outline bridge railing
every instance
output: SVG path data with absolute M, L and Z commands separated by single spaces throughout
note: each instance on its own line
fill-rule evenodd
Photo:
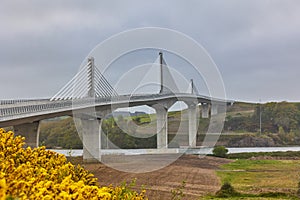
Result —
M 15 99 L 17 100 L 12 99 L 8 99 L 6 100 L 0 100 L 0 106 L 11 105 L 24 104 L 28 104 L 29 102 L 29 104 L 33 102 L 46 102 L 49 100 L 47 99 Z
M 26 115 L 32 113 L 37 113 L 47 111 L 52 111 L 58 109 L 69 107 L 72 107 L 72 101 L 61 101 L 51 102 L 48 100 L 38 100 L 34 101 L 26 101 L 10 103 L 11 102 L 3 103 L 0 106 L 0 120 L 5 120 L 17 118 L 23 115 Z
M 75 108 L 80 108 L 85 106 L 89 106 L 93 104 L 97 104 L 101 103 L 104 104 L 111 101 L 113 99 L 110 97 L 100 97 L 102 98 L 98 98 L 94 99 L 88 98 L 68 100 L 62 100 L 50 101 L 49 99 L 35 100 L 21 100 L 23 101 L 15 100 L 2 100 L 0 104 L 0 121 L 2 121 L 19 118 L 29 116 L 27 115 L 34 114 L 38 114 L 42 112 L 48 112 L 46 111 L 53 112 L 63 110 L 65 110 Z
M 25 99 L 17 100 L 0 100 L 0 121 L 2 121 L 19 118 L 27 116 L 31 114 L 37 114 L 41 112 L 45 112 L 49 111 L 53 112 L 57 110 L 72 108 L 79 108 L 92 105 L 90 104 L 106 104 L 113 101 L 126 101 L 129 99 L 133 100 L 136 99 L 142 99 L 146 97 L 150 98 L 152 97 L 161 96 L 163 95 L 155 95 L 144 94 L 132 96 L 128 95 L 124 95 L 116 97 L 99 97 L 94 99 L 88 98 L 77 99 L 69 100 L 61 100 L 51 101 L 48 99 L 29 100 Z

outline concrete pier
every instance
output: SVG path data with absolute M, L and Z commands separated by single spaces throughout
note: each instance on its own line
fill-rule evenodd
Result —
M 218 109 L 219 105 L 217 104 L 212 104 L 211 109 L 211 115 L 217 115 L 218 113 Z
M 82 131 L 83 151 L 83 161 L 88 163 L 93 162 L 99 162 L 101 159 L 100 151 L 101 147 L 101 120 L 94 118 L 91 118 L 87 119 L 80 119 L 81 121 Z
M 167 118 L 168 110 L 163 106 L 159 105 L 155 105 L 154 107 L 156 111 L 157 121 L 157 148 L 160 149 L 164 149 L 168 147 L 168 123 Z
M 202 118 L 209 118 L 209 104 L 205 103 L 202 103 L 201 106 L 202 110 L 201 108 L 202 112 Z
M 199 109 L 198 108 L 197 104 L 188 104 L 188 121 L 189 127 L 188 125 L 189 131 L 188 135 L 189 141 L 189 147 L 194 148 L 196 147 L 196 143 L 198 127 L 198 116 L 197 114 Z

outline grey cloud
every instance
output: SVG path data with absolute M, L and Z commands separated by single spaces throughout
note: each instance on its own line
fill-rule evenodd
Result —
M 128 29 L 145 26 L 156 26 L 174 29 L 189 35 L 206 48 L 218 66 L 223 76 L 229 98 L 251 101 L 264 100 L 288 100 L 299 101 L 300 97 L 295 86 L 299 85 L 298 77 L 300 73 L 300 58 L 299 54 L 300 46 L 299 36 L 300 32 L 300 2 L 295 0 L 282 1 L 278 0 L 270 1 L 253 0 L 245 1 L 232 0 L 224 1 L 89 1 L 43 1 L 32 0 L 28 1 L 3 1 L 0 10 L 0 65 L 2 80 L 6 83 L 0 85 L 0 98 L 35 97 L 49 97 L 72 77 L 85 57 L 94 46 L 109 36 Z M 14 78 L 13 84 L 9 81 Z

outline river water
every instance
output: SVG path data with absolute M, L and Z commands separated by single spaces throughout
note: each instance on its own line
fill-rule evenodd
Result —
M 300 146 L 296 146 L 298 147 L 255 147 L 235 148 L 226 148 L 230 151 L 227 153 L 236 153 L 255 152 L 274 152 L 278 151 L 282 152 L 289 151 L 300 151 Z M 136 155 L 149 153 L 152 153 L 156 150 L 150 149 L 103 149 L 102 152 L 104 154 L 115 154 Z M 188 154 L 211 154 L 213 149 L 214 148 L 204 148 L 199 151 L 199 149 L 191 149 L 186 151 L 185 149 L 170 149 L 170 153 L 184 153 L 184 152 Z M 50 149 L 53 151 L 63 154 L 67 156 L 82 156 L 84 150 L 80 149 Z

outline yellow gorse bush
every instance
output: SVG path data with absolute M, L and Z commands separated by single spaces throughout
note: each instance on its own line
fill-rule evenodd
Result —
M 69 162 L 67 160 L 65 156 L 45 149 L 45 147 L 41 147 L 32 149 L 29 147 L 25 149 L 23 148 L 25 138 L 20 136 L 14 137 L 14 133 L 10 131 L 8 132 L 0 128 L 0 200 L 13 199 L 61 199 L 65 200 L 78 199 L 106 199 L 104 200 L 132 199 L 136 200 L 147 199 L 145 196 L 145 189 L 140 193 L 131 190 L 124 185 L 116 187 L 109 186 L 107 187 L 98 187 L 97 180 L 94 176 L 79 165 L 75 166 Z

